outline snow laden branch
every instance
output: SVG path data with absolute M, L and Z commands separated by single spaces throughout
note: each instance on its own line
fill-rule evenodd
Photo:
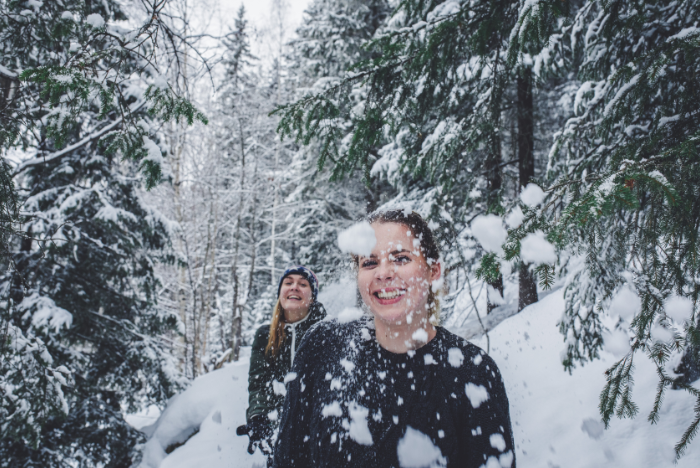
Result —
M 13 45 L 12 53 L 21 59 L 22 51 L 31 44 L 18 42 L 29 36 L 38 36 L 62 45 L 64 52 L 30 64 L 17 74 L 21 84 L 18 97 L 5 113 L 7 121 L 0 133 L 0 147 L 8 148 L 18 144 L 41 147 L 35 157 L 18 170 L 57 158 L 86 144 L 104 138 L 107 153 L 119 151 L 123 157 L 139 162 L 145 174 L 147 187 L 153 187 L 161 177 L 160 156 L 156 158 L 146 142 L 155 139 L 150 124 L 144 121 L 144 117 L 161 121 L 185 119 L 190 125 L 196 120 L 206 123 L 206 118 L 188 100 L 178 96 L 159 71 L 160 54 L 178 70 L 182 66 L 179 55 L 182 42 L 187 48 L 187 40 L 171 29 L 161 17 L 167 1 L 141 1 L 145 19 L 141 25 L 132 30 L 110 23 L 99 13 L 88 14 L 81 22 L 71 11 L 64 11 L 57 5 L 40 5 L 31 17 L 31 21 L 21 20 L 9 11 L 4 19 L 3 42 Z M 77 142 L 64 146 L 70 140 L 83 115 L 96 106 L 98 119 L 107 122 L 103 128 Z M 46 150 L 46 145 L 32 139 L 32 135 L 50 140 L 54 150 Z M 144 93 L 140 88 L 138 78 L 147 78 L 150 83 Z M 47 25 L 55 23 L 59 26 L 50 30 Z
M 611 352 L 619 359 L 606 373 L 607 383 L 600 396 L 600 412 L 607 426 L 613 417 L 634 417 L 639 410 L 633 399 L 634 361 L 642 353 L 655 365 L 659 379 L 654 406 L 647 419 L 653 424 L 659 420 L 665 392 L 672 389 L 686 391 L 696 399 L 695 418 L 674 449 L 680 458 L 697 432 L 700 421 L 700 400 L 697 388 L 690 383 L 691 368 L 700 362 L 697 306 L 700 245 L 697 228 L 700 221 L 695 207 L 700 183 L 700 135 L 697 130 L 698 96 L 689 90 L 699 87 L 700 44 L 691 19 L 700 13 L 698 1 L 682 1 L 667 5 L 645 5 L 644 19 L 633 28 L 630 21 L 639 14 L 633 1 L 613 5 L 590 0 L 571 13 L 572 21 L 552 33 L 553 41 L 561 45 L 565 35 L 568 42 L 558 50 L 578 80 L 571 93 L 572 111 L 551 146 L 548 167 L 550 183 L 542 209 L 524 212 L 521 227 L 510 231 L 503 250 L 514 252 L 524 233 L 541 230 L 560 253 L 560 262 L 569 272 L 565 280 L 566 308 L 559 325 L 567 345 L 561 361 L 567 369 L 599 357 L 602 350 Z M 521 8 L 519 23 L 524 24 L 541 3 L 525 2 Z M 518 44 L 522 34 L 514 30 L 510 45 Z M 556 72 L 557 65 L 550 63 L 543 76 Z

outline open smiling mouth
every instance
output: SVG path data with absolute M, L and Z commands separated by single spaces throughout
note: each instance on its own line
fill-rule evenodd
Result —
M 397 298 L 406 294 L 406 290 L 401 289 L 392 290 L 388 291 L 383 290 L 377 291 L 373 293 L 377 298 L 382 299 L 388 300 Z
M 287 299 L 290 300 L 301 300 L 301 297 L 297 296 L 288 296 Z

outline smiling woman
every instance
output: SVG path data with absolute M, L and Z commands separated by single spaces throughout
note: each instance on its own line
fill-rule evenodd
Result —
M 278 300 L 274 308 L 270 325 L 264 325 L 257 330 L 251 352 L 251 361 L 249 375 L 249 406 L 247 410 L 247 424 L 237 428 L 237 435 L 248 435 L 250 439 L 248 451 L 252 454 L 257 448 L 268 457 L 268 466 L 272 460 L 272 437 L 278 423 L 286 391 L 284 386 L 295 358 L 295 354 L 302 337 L 311 326 L 324 318 L 326 313 L 321 303 L 316 300 L 318 295 L 318 282 L 314 272 L 303 266 L 297 266 L 287 269 L 280 278 L 278 286 Z
M 357 283 L 365 308 L 371 314 L 353 322 L 323 321 L 306 335 L 299 349 L 286 390 L 286 398 L 275 451 L 274 467 L 431 467 L 504 468 L 515 467 L 514 447 L 507 398 L 500 374 L 494 361 L 479 348 L 438 326 L 439 303 L 433 288 L 439 284 L 442 272 L 438 249 L 427 223 L 416 213 L 397 210 L 371 214 L 368 220 L 377 240 L 370 254 L 353 257 L 357 275 Z

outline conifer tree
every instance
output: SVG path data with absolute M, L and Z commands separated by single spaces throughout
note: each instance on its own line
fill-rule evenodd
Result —
M 15 150 L 28 157 L 12 170 L 22 197 L 3 197 L 2 213 L 15 209 L 6 200 L 17 200 L 23 211 L 11 229 L 24 232 L 7 240 L 8 262 L 0 278 L 2 346 L 2 395 L 3 437 L 0 441 L 2 466 L 124 466 L 134 462 L 132 448 L 143 436 L 124 421 L 123 411 L 135 411 L 150 403 L 162 403 L 183 383 L 160 338 L 165 331 L 175 328 L 176 319 L 156 306 L 154 264 L 167 255 L 169 240 L 168 222 L 142 201 L 141 182 L 150 188 L 160 180 L 163 155 L 158 143 L 157 124 L 168 119 L 205 120 L 189 102 L 176 96 L 156 70 L 157 35 L 169 31 L 159 17 L 165 2 L 144 2 L 144 21 L 133 31 L 114 25 L 127 20 L 119 3 L 113 1 L 91 2 L 66 0 L 54 2 L 0 2 L 0 71 L 13 80 L 10 94 L 4 81 L 0 137 L 1 151 Z
M 349 177 L 341 183 L 335 180 L 329 181 L 333 173 L 318 163 L 321 146 L 315 142 L 309 146 L 300 148 L 294 157 L 293 168 L 297 185 L 287 200 L 292 204 L 295 244 L 292 257 L 293 262 L 306 264 L 319 275 L 322 284 L 336 279 L 347 270 L 347 257 L 337 250 L 337 232 L 344 229 L 386 200 L 395 192 L 390 185 L 367 173 L 367 167 L 353 168 L 354 177 Z M 359 0 L 350 2 L 331 0 L 316 0 L 305 10 L 305 22 L 297 31 L 297 37 L 291 42 L 291 54 L 298 95 L 305 96 L 322 91 L 342 79 L 353 64 L 370 56 L 361 46 L 373 37 L 388 15 L 389 9 L 386 0 Z M 336 123 L 347 136 L 352 133 L 354 124 L 352 117 L 340 117 Z M 354 104 L 358 105 L 366 94 L 362 86 L 354 90 Z
M 337 178 L 349 174 L 356 167 L 362 167 L 369 174 L 385 174 L 400 190 L 400 199 L 411 203 L 444 227 L 446 248 L 454 253 L 447 268 L 451 271 L 470 266 L 454 242 L 467 230 L 469 221 L 478 213 L 504 213 L 507 200 L 503 174 L 504 167 L 517 163 L 517 159 L 503 162 L 504 140 L 508 126 L 504 120 L 507 104 L 504 97 L 514 83 L 513 63 L 508 56 L 510 33 L 518 17 L 518 4 L 514 2 L 431 2 L 412 0 L 402 2 L 379 36 L 366 45 L 369 55 L 355 66 L 352 74 L 320 93 L 300 100 L 282 109 L 284 117 L 280 128 L 285 135 L 293 135 L 304 144 L 316 138 L 321 149 L 318 160 L 321 167 L 330 159 L 333 163 L 333 176 Z M 498 271 L 484 276 L 499 293 L 503 293 L 502 277 Z M 349 133 L 337 122 L 352 118 L 353 126 Z M 365 90 L 359 105 L 353 102 L 358 87 Z
M 585 265 L 568 276 L 565 292 L 566 310 L 560 325 L 567 342 L 566 368 L 596 358 L 609 340 L 630 345 L 627 352 L 606 372 L 607 383 L 601 395 L 600 408 L 606 426 L 614 415 L 632 418 L 639 410 L 632 397 L 634 360 L 643 352 L 656 366 L 659 377 L 657 397 L 648 421 L 657 422 L 665 392 L 672 388 L 685 390 L 696 398 L 695 418 L 675 447 L 679 458 L 700 427 L 700 392 L 688 383 L 699 340 L 697 307 L 698 293 L 698 191 L 698 95 L 700 60 L 700 30 L 697 26 L 700 2 L 689 0 L 665 4 L 654 4 L 631 1 L 586 1 L 576 7 L 535 58 L 544 74 L 556 74 L 563 69 L 573 71 L 577 80 L 561 97 L 572 102 L 573 113 L 558 134 L 548 160 L 551 182 L 545 207 L 528 215 L 523 230 L 545 229 L 551 241 L 570 252 L 582 254 Z M 542 19 L 535 5 L 529 4 L 530 11 L 521 11 L 521 24 Z M 613 306 L 618 296 L 635 312 L 626 313 Z M 673 367 L 684 352 L 681 369 Z

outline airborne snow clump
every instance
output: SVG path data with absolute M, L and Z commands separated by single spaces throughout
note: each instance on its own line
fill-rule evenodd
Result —
M 693 302 L 688 298 L 674 295 L 670 297 L 665 301 L 664 308 L 667 315 L 674 320 L 674 322 L 681 324 L 690 319 L 693 313 Z
M 353 321 L 358 320 L 362 317 L 364 313 L 361 309 L 354 307 L 349 307 L 340 312 L 337 318 L 338 322 L 342 324 L 343 323 L 348 323 Z
M 642 305 L 641 301 L 638 295 L 627 286 L 623 286 L 614 296 L 610 304 L 609 311 L 610 315 L 617 315 L 624 320 L 630 321 L 641 309 Z
M 520 197 L 522 202 L 529 207 L 534 207 L 539 204 L 543 201 L 545 197 L 545 193 L 540 187 L 535 184 L 530 183 L 521 191 Z
M 438 447 L 434 445 L 430 438 L 425 434 L 409 426 L 405 434 L 397 445 L 397 452 L 400 465 L 403 468 L 434 468 L 446 466 L 446 460 Z
M 499 253 L 502 252 L 502 245 L 506 240 L 507 236 L 507 232 L 503 225 L 501 218 L 492 214 L 487 215 L 482 215 L 478 216 L 472 221 L 471 226 L 472 233 L 477 240 L 486 251 Z
M 373 228 L 366 220 L 356 224 L 338 234 L 338 245 L 341 251 L 352 254 L 369 256 L 376 243 L 376 239 Z
M 484 386 L 480 385 L 476 385 L 472 383 L 467 383 L 465 387 L 465 392 L 467 397 L 468 397 L 473 408 L 477 408 L 484 402 L 489 399 L 489 394 L 487 390 Z
M 546 240 L 543 231 L 536 231 L 525 236 L 525 237 L 521 242 L 521 259 L 527 263 L 541 264 L 546 263 L 552 263 L 556 262 L 557 258 L 556 252 L 554 246 Z

